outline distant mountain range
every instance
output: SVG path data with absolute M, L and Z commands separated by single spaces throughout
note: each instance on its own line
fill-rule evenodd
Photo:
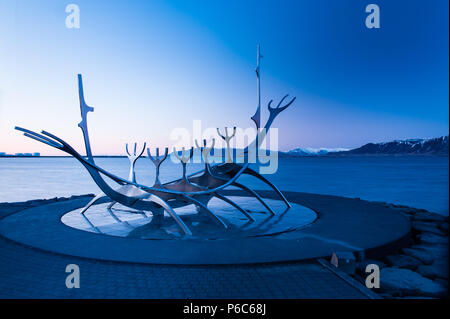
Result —
M 430 155 L 449 156 L 449 136 L 442 136 L 442 137 L 427 139 L 417 139 L 397 140 L 389 142 L 379 143 L 369 143 L 354 149 L 327 149 L 323 148 L 319 149 L 303 148 L 297 148 L 287 152 L 282 153 L 282 155 L 289 156 L 321 156 L 325 155 L 332 156 L 370 155 Z
M 348 151 L 348 149 L 342 148 L 321 148 L 317 149 L 311 148 L 297 148 L 292 150 L 291 150 L 284 154 L 292 156 L 318 156 L 325 155 L 329 153 L 339 152 L 343 152 Z

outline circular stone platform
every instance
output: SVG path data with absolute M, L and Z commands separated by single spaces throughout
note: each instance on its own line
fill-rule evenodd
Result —
M 110 202 L 93 206 L 84 214 L 80 214 L 81 208 L 68 212 L 62 216 L 61 220 L 65 225 L 81 230 L 113 236 L 135 238 L 150 240 L 194 240 L 198 239 L 205 240 L 228 240 L 234 238 L 242 238 L 268 236 L 294 231 L 306 226 L 316 220 L 317 214 L 312 210 L 302 205 L 291 203 L 292 208 L 287 209 L 286 204 L 280 200 L 266 199 L 267 204 L 276 212 L 280 212 L 275 216 L 271 216 L 264 208 L 259 201 L 252 197 L 228 196 L 229 199 L 246 209 L 247 213 L 254 220 L 250 219 L 231 205 L 217 198 L 211 199 L 208 203 L 208 208 L 218 216 L 228 227 L 226 228 L 218 224 L 208 215 L 202 212 L 198 212 L 193 204 L 173 209 L 192 232 L 191 236 L 186 236 L 169 213 L 154 215 L 150 212 L 137 211 L 118 204 L 109 209 Z
M 360 252 L 388 246 L 406 237 L 410 231 L 410 222 L 405 216 L 380 204 L 354 199 L 332 196 L 290 192 L 285 192 L 289 201 L 295 204 L 305 206 L 304 212 L 309 212 L 312 208 L 317 214 L 318 218 L 294 227 L 288 231 L 283 227 L 284 231 L 267 233 L 260 236 L 237 236 L 226 237 L 219 240 L 209 240 L 202 238 L 192 238 L 188 240 L 160 239 L 145 239 L 133 237 L 120 237 L 90 232 L 67 226 L 61 220 L 62 216 L 82 207 L 89 201 L 85 199 L 78 199 L 27 209 L 6 217 L 0 220 L 0 235 L 17 242 L 33 247 L 61 254 L 94 259 L 127 262 L 159 264 L 238 264 L 295 261 L 329 256 L 336 251 L 356 251 Z M 274 192 L 258 191 L 264 198 L 278 200 Z M 241 191 L 229 190 L 222 194 L 229 196 L 247 196 Z M 279 219 L 283 212 L 277 211 L 277 215 L 268 221 Z

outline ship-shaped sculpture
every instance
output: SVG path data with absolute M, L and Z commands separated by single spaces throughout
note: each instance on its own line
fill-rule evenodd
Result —
M 270 186 L 290 209 L 290 204 L 281 191 L 261 174 L 249 167 L 249 156 L 245 157 L 244 163 L 235 163 L 230 160 L 230 155 L 225 163 L 211 165 L 207 159 L 215 143 L 215 139 L 208 147 L 205 139 L 202 146 L 195 140 L 196 147 L 200 149 L 204 163 L 204 169 L 190 175 L 186 174 L 186 166 L 193 155 L 193 147 L 188 152 L 183 148 L 181 157 L 174 148 L 174 155 L 180 160 L 183 169 L 182 178 L 162 184 L 159 177 L 160 167 L 169 154 L 166 147 L 164 154 L 161 158 L 158 147 L 154 158 L 147 147 L 148 158 L 154 163 L 156 171 L 155 183 L 151 186 L 141 184 L 136 181 L 134 169 L 135 162 L 141 157 L 145 150 L 145 144 L 140 152 L 136 152 L 136 143 L 132 152 L 126 147 L 127 155 L 130 161 L 130 173 L 128 179 L 117 176 L 100 167 L 96 164 L 91 150 L 87 118 L 89 112 L 93 112 L 94 108 L 87 105 L 84 98 L 82 77 L 79 73 L 78 82 L 81 117 L 81 122 L 77 125 L 81 128 L 84 138 L 86 156 L 83 156 L 62 139 L 46 131 L 39 133 L 20 127 L 14 127 L 26 136 L 71 155 L 83 165 L 102 192 L 93 198 L 81 211 L 82 216 L 96 202 L 103 197 L 107 197 L 112 200 L 110 207 L 117 203 L 133 209 L 137 212 L 148 211 L 156 215 L 166 212 L 173 218 L 185 235 L 192 235 L 192 232 L 175 211 L 176 208 L 192 204 L 196 206 L 199 213 L 206 213 L 219 227 L 228 228 L 227 224 L 207 206 L 209 201 L 213 198 L 217 198 L 234 207 L 247 218 L 250 222 L 254 220 L 251 213 L 220 192 L 228 187 L 234 186 L 248 193 L 262 204 L 270 215 L 276 214 L 263 198 L 256 192 L 243 184 L 239 183 L 237 179 L 244 174 L 253 176 Z M 251 118 L 255 123 L 257 132 L 255 140 L 244 149 L 244 154 L 248 154 L 255 149 L 258 155 L 258 150 L 273 122 L 279 114 L 294 102 L 295 97 L 283 105 L 288 95 L 284 96 L 276 107 L 272 107 L 272 99 L 268 104 L 269 117 L 262 128 L 260 124 L 261 107 L 260 102 L 260 55 L 258 46 L 256 75 L 258 83 L 258 105 L 255 115 Z M 228 145 L 235 132 L 229 137 L 227 129 L 224 136 L 218 131 L 219 135 L 225 140 Z M 108 178 L 118 184 L 118 188 L 110 187 L 103 177 Z

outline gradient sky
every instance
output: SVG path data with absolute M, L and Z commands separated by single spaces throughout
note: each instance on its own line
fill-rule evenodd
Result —
M 448 134 L 448 87 L 449 83 L 448 1 L 351 0 L 269 1 L 12 1 L 0 0 L 0 152 L 40 152 L 46 155 L 62 155 L 57 151 L 28 139 L 13 129 L 16 124 L 34 130 L 45 129 L 63 138 L 82 152 L 82 135 L 77 125 L 80 120 L 76 75 L 83 74 L 86 102 L 96 110 L 88 117 L 94 154 L 122 154 L 124 142 L 147 141 L 153 147 L 171 146 L 170 133 L 176 127 L 192 128 L 192 120 L 202 120 L 203 127 L 221 127 L 228 126 L 253 127 L 250 118 L 256 109 L 256 45 L 262 43 L 262 81 L 263 119 L 267 116 L 266 104 L 271 99 L 277 100 L 287 93 L 297 97 L 295 104 L 279 117 L 274 126 L 279 128 L 279 149 L 286 150 L 298 147 L 356 147 L 365 143 L 411 138 L 434 137 Z M 365 6 L 371 3 L 377 3 L 381 10 L 381 29 L 366 29 L 365 24 Z M 81 29 L 67 29 L 65 6 L 70 3 L 80 5 Z

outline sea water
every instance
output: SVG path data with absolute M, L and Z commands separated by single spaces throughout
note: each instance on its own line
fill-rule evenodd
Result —
M 383 201 L 425 209 L 445 215 L 449 214 L 449 164 L 448 157 L 420 156 L 378 156 L 356 157 L 324 157 L 279 158 L 278 171 L 274 174 L 265 176 L 282 190 L 327 194 L 359 198 L 372 201 Z M 92 193 L 96 194 L 100 191 L 82 165 L 73 158 L 61 157 L 41 158 L 0 158 L 0 202 L 12 202 Z M 96 164 L 121 177 L 128 178 L 129 166 L 127 158 L 96 158 Z M 136 176 L 139 183 L 150 185 L 154 183 L 154 166 L 148 158 L 141 158 L 136 165 Z M 181 166 L 168 160 L 161 165 L 161 178 L 163 182 L 179 178 L 182 172 Z M 252 177 L 244 176 L 239 180 L 254 189 L 268 189 L 264 184 Z M 188 164 L 188 172 L 193 172 L 202 168 L 202 164 Z

